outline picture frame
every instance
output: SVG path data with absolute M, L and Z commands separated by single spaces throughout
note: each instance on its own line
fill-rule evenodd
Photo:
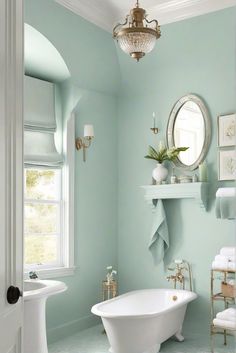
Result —
M 227 149 L 219 150 L 219 160 L 218 158 L 219 164 L 219 168 L 218 175 L 219 181 L 226 181 L 235 180 L 236 178 L 236 148 L 229 148 L 231 149 Z
M 218 146 L 221 147 L 225 147 L 236 146 L 236 113 L 232 113 L 232 114 L 218 116 Z

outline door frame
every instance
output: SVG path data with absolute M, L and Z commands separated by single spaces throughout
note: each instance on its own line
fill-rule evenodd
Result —
M 23 353 L 22 345 L 23 313 L 23 300 L 21 297 L 17 304 L 11 305 L 7 303 L 6 294 L 8 287 L 12 285 L 18 287 L 23 292 L 23 89 L 24 63 L 23 0 L 0 0 L 0 125 L 1 129 L 0 134 L 0 210 L 0 222 L 1 226 L 0 235 L 0 240 L 2 255 L 0 261 L 0 347 L 1 353 L 14 352 Z
M 13 263 L 21 263 L 21 267 L 17 270 L 13 269 L 7 273 L 7 284 L 20 283 L 22 290 L 23 280 L 23 92 L 24 88 L 23 84 L 24 72 L 24 43 L 23 0 L 0 0 L 5 2 L 5 13 L 0 11 L 0 22 L 2 25 L 0 28 L 0 43 L 5 44 L 5 62 L 0 64 L 0 77 L 4 78 L 2 83 L 0 89 L 5 91 L 0 98 L 5 97 L 4 101 L 0 103 L 4 105 L 5 119 L 5 136 L 3 150 L 5 153 L 5 168 L 1 172 L 5 173 L 6 183 L 7 183 L 6 194 L 7 201 L 6 213 L 8 225 L 7 233 L 10 238 L 11 245 L 10 258 L 8 260 L 12 265 L 11 267 L 16 267 Z M 18 246 L 21 248 L 17 255 L 15 250 Z

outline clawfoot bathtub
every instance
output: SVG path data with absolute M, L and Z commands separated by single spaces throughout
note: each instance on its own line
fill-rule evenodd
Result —
M 91 310 L 93 314 L 101 317 L 111 346 L 110 352 L 117 353 L 155 353 L 159 352 L 161 343 L 165 341 L 173 335 L 180 341 L 184 340 L 181 330 L 187 306 L 187 304 L 198 297 L 195 293 L 184 290 L 166 289 L 148 289 L 129 292 L 107 301 L 99 303 L 93 306 Z

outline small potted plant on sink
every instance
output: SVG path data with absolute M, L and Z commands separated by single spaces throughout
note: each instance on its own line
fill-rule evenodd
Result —
M 155 179 L 157 184 L 160 184 L 167 179 L 168 174 L 168 170 L 163 164 L 164 161 L 175 161 L 175 160 L 178 156 L 180 152 L 186 151 L 189 147 L 173 147 L 169 149 L 166 147 L 162 141 L 160 141 L 158 149 L 156 150 L 151 146 L 149 146 L 148 153 L 149 154 L 145 156 L 145 158 L 150 159 L 157 161 L 157 165 L 155 169 L 153 170 L 152 175 L 154 179 Z

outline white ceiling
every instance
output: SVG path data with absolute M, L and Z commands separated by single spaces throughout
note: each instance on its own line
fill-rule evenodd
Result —
M 164 24 L 179 21 L 188 18 L 219 10 L 236 5 L 236 0 L 140 0 L 140 7 L 145 8 L 150 17 L 157 19 L 161 25 Z M 58 3 L 64 6 L 82 17 L 104 29 L 111 32 L 113 27 L 119 20 L 123 20 L 128 11 L 135 6 L 136 0 L 54 0 Z

